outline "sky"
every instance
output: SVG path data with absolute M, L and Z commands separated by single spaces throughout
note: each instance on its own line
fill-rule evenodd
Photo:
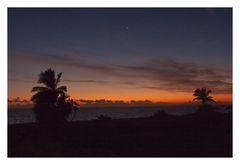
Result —
M 33 86 L 38 86 L 37 81 L 39 73 L 49 68 L 54 69 L 56 73 L 62 72 L 62 80 L 61 85 L 67 85 L 69 95 L 74 99 L 93 100 L 101 99 L 116 100 L 149 100 L 155 102 L 191 102 L 193 98 L 193 91 L 197 88 L 206 87 L 212 90 L 212 94 L 217 102 L 231 102 L 232 97 L 232 8 L 113 8 L 33 8 L 8 8 L 8 99 L 13 100 L 17 98 L 29 100 L 32 94 L 31 90 Z

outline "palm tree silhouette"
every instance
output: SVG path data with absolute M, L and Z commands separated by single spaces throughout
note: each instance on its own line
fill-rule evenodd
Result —
M 38 83 L 45 85 L 43 86 L 37 86 L 33 87 L 31 92 L 35 92 L 35 93 L 30 100 L 34 102 L 34 110 L 36 118 L 40 123 L 50 123 L 48 122 L 55 123 L 63 122 L 67 121 L 67 118 L 72 111 L 76 109 L 77 104 L 71 99 L 69 97 L 66 93 L 67 92 L 67 88 L 66 86 L 62 86 L 58 87 L 59 84 L 61 80 L 62 73 L 57 74 L 57 77 L 55 77 L 55 71 L 50 68 L 45 71 L 40 73 L 39 76 Z
M 206 102 L 210 102 L 217 103 L 215 102 L 217 101 L 213 100 L 213 97 L 208 95 L 213 91 L 209 90 L 205 89 L 207 88 L 197 88 L 194 92 L 193 96 L 197 96 L 192 100 L 195 101 L 201 101 L 202 104 L 205 104 Z

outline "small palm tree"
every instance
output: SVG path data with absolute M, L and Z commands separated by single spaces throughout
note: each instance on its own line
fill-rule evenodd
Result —
M 199 105 L 199 112 L 203 113 L 201 114 L 207 114 L 205 113 L 209 114 L 210 112 L 214 112 L 214 109 L 215 111 L 217 107 L 215 107 L 210 104 L 205 104 L 208 102 L 216 103 L 214 99 L 213 101 L 213 97 L 209 95 L 212 91 L 210 90 L 205 89 L 207 88 L 197 88 L 194 92 L 193 96 L 194 96 L 196 97 L 192 100 L 195 101 L 199 101 L 203 104 Z
M 213 91 L 209 90 L 205 89 L 207 88 L 197 88 L 194 92 L 193 96 L 197 96 L 192 100 L 195 101 L 201 101 L 202 104 L 205 104 L 206 102 L 210 102 L 217 103 L 215 102 L 217 101 L 213 100 L 213 97 L 208 95 Z
M 60 82 L 61 77 L 62 73 L 59 73 L 55 78 L 55 73 L 53 69 L 48 69 L 47 71 L 41 72 L 39 76 L 38 83 L 45 85 L 43 86 L 39 86 L 33 87 L 31 92 L 35 92 L 31 99 L 35 105 L 34 106 L 34 110 L 36 118 L 40 123 L 47 123 L 51 122 L 54 123 L 65 122 L 72 111 L 76 109 L 77 103 L 70 99 L 68 95 L 66 94 L 67 90 L 67 86 L 63 86 L 57 87 Z

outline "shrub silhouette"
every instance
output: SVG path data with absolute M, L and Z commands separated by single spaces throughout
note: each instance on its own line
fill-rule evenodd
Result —
M 199 111 L 202 112 L 212 112 L 217 108 L 211 105 L 206 103 L 216 103 L 216 102 L 213 98 L 213 97 L 209 95 L 212 91 L 210 90 L 205 89 L 207 88 L 198 88 L 194 91 L 193 96 L 194 96 L 196 97 L 192 100 L 195 101 L 200 101 L 202 105 L 199 106 Z
M 232 111 L 232 105 L 228 105 L 230 106 L 226 106 L 225 109 L 229 111 Z
M 102 115 L 102 113 L 99 117 L 98 115 L 98 120 L 103 121 L 110 121 L 111 119 L 111 117 L 107 115 Z
M 60 82 L 62 73 L 59 73 L 56 78 L 55 76 L 55 72 L 51 69 L 47 69 L 46 71 L 42 72 L 39 74 L 38 83 L 45 85 L 43 86 L 37 86 L 33 87 L 31 92 L 35 92 L 36 93 L 32 96 L 31 101 L 33 101 L 34 105 L 34 111 L 37 121 L 41 123 L 62 123 L 67 121 L 67 117 L 77 108 L 77 103 L 70 99 L 68 95 L 66 94 L 67 90 L 67 86 L 63 86 L 57 87 Z

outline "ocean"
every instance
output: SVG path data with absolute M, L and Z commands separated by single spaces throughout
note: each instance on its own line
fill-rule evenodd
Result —
M 189 114 L 197 112 L 198 107 L 195 105 L 181 105 L 176 106 L 170 105 L 172 106 L 167 106 L 145 107 L 107 107 L 95 108 L 91 107 L 81 108 L 76 111 L 76 113 L 70 116 L 71 120 L 71 121 L 75 121 L 92 120 L 96 119 L 101 115 L 106 115 L 114 119 L 127 118 L 136 118 L 152 116 L 155 112 L 161 110 L 167 112 L 168 114 L 179 115 Z M 36 122 L 34 114 L 32 109 L 8 109 L 8 124 L 27 123 L 32 123 Z M 219 111 L 226 112 L 226 106 L 220 106 L 220 107 Z

